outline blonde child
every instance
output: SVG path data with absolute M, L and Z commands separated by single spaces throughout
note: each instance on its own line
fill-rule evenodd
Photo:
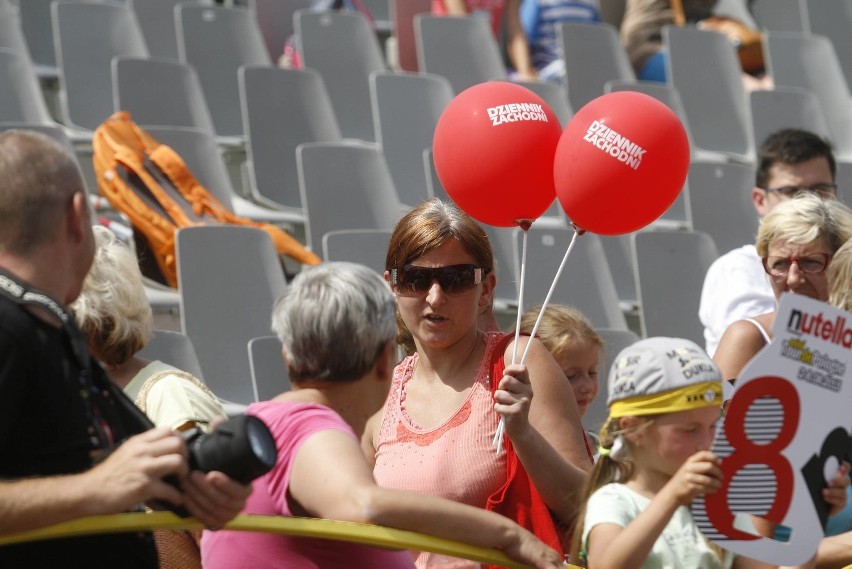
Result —
M 535 335 L 555 359 L 570 384 L 576 400 L 581 421 L 592 404 L 599 391 L 598 367 L 603 341 L 585 315 L 577 309 L 567 305 L 548 304 Z M 531 334 L 543 306 L 538 305 L 525 312 L 522 316 L 520 324 L 520 333 Z M 597 435 L 584 427 L 585 442 L 588 454 L 593 461 L 597 459 L 596 448 Z
M 609 417 L 601 432 L 601 454 L 587 490 L 590 495 L 575 532 L 571 563 L 585 563 L 588 568 L 646 569 L 657 568 L 699 569 L 769 567 L 764 563 L 734 555 L 707 541 L 694 522 L 689 505 L 698 495 L 716 491 L 721 485 L 720 461 L 710 450 L 722 404 L 721 373 L 706 353 L 691 341 L 673 338 L 649 338 L 624 349 L 615 360 L 610 372 L 608 390 Z M 800 567 L 813 567 L 812 561 Z
M 571 306 L 556 304 L 548 304 L 537 330 L 538 338 L 556 360 L 569 382 L 574 392 L 581 420 L 585 415 L 599 391 L 598 367 L 603 341 L 584 314 Z M 527 334 L 531 333 L 541 310 L 540 304 L 528 310 L 521 316 L 520 331 Z

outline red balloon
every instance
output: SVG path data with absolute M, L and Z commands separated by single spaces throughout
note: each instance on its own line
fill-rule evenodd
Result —
M 621 91 L 603 95 L 589 102 L 574 115 L 562 134 L 557 148 L 553 171 L 557 196 L 564 211 L 578 228 L 600 234 L 613 235 L 628 233 L 650 224 L 666 211 L 676 199 L 684 184 L 689 167 L 690 151 L 686 132 L 676 114 L 655 98 L 639 92 Z
M 433 152 L 437 174 L 448 195 L 465 212 L 482 223 L 498 226 L 513 226 L 525 221 L 533 221 L 544 213 L 556 197 L 553 176 L 553 161 L 562 131 L 559 121 L 547 104 L 536 94 L 523 86 L 503 81 L 480 83 L 467 89 L 455 97 L 444 110 L 436 126 L 433 142 Z

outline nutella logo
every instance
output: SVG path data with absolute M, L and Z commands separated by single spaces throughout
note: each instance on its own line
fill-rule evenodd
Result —
M 838 315 L 834 320 L 825 319 L 822 312 L 815 315 L 806 313 L 798 309 L 793 309 L 787 324 L 788 331 L 800 335 L 809 335 L 847 348 L 852 348 L 852 328 L 848 327 L 846 317 Z

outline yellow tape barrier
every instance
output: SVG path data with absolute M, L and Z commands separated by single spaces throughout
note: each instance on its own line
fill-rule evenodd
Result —
M 433 552 L 514 569 L 528 569 L 528 566 L 513 561 L 499 550 L 471 546 L 452 540 L 427 535 L 420 533 L 368 524 L 308 518 L 297 518 L 240 514 L 224 528 L 239 531 L 255 531 L 305 537 L 340 540 L 374 546 L 399 549 L 408 549 Z M 0 536 L 0 546 L 28 541 L 96 534 L 143 531 L 158 529 L 202 529 L 202 525 L 193 518 L 182 518 L 171 512 L 151 512 L 147 513 L 130 513 L 82 518 L 27 532 Z M 570 565 L 566 565 L 571 568 L 580 569 Z

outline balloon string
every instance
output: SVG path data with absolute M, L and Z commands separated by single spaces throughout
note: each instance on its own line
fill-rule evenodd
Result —
M 579 233 L 575 226 L 573 236 L 559 267 L 549 290 L 542 305 L 532 330 L 529 336 L 534 337 L 539 327 L 543 315 L 557 284 L 569 256 L 574 246 Z M 519 300 L 518 315 L 515 333 L 515 345 L 513 351 L 512 363 L 515 364 L 515 358 L 520 331 L 520 323 L 521 319 L 526 259 L 527 241 L 528 235 L 526 231 L 524 233 L 522 258 L 521 267 L 521 282 L 519 292 Z M 502 450 L 503 442 L 503 437 L 505 430 L 505 417 L 501 417 L 495 436 L 491 445 L 496 447 L 496 453 L 498 457 Z M 523 366 L 527 355 L 532 342 L 528 342 L 520 361 Z M 498 381 L 498 378 L 492 378 L 493 381 Z
M 524 301 L 525 280 L 527 255 L 528 230 L 523 230 L 521 265 L 517 315 L 516 319 L 515 336 L 512 357 L 512 364 L 516 363 L 517 359 L 518 343 L 520 332 Z
M 526 268 L 528 235 L 528 225 L 525 230 L 522 226 L 523 232 L 521 262 L 520 281 L 518 299 L 518 305 L 513 349 L 512 356 L 512 365 L 517 361 L 518 341 L 520 334 L 521 321 L 523 310 L 524 289 Z M 503 448 L 503 438 L 505 430 L 505 418 L 501 416 L 492 444 L 496 449 L 497 456 L 499 456 Z M 502 378 L 492 378 L 492 381 L 498 381 Z
M 554 277 L 554 279 L 542 305 L 537 317 L 533 328 L 530 334 L 531 337 L 534 337 L 538 329 L 544 313 L 557 284 L 569 256 L 575 244 L 577 238 L 579 234 L 578 230 L 574 227 L 574 234 L 568 247 L 561 263 Z M 520 362 L 523 365 L 532 342 L 528 342 L 526 346 Z

